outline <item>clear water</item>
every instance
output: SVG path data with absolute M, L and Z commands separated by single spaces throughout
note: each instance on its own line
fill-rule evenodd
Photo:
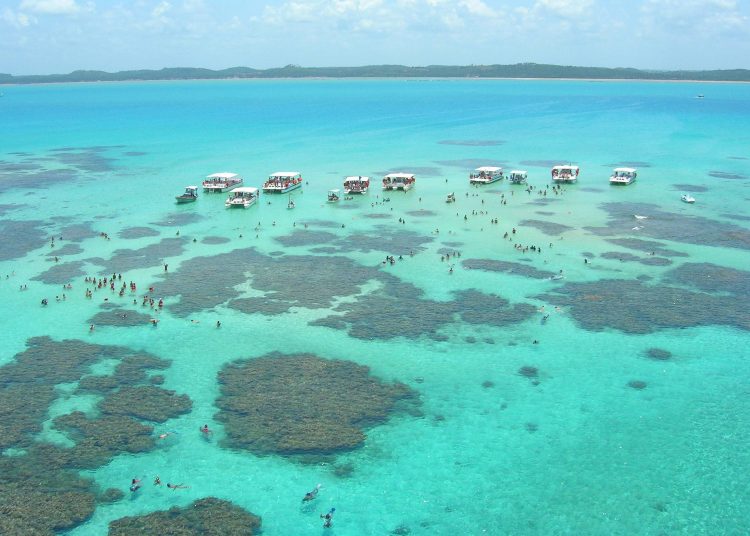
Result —
M 336 506 L 334 534 L 387 534 L 401 525 L 416 534 L 746 534 L 750 510 L 748 430 L 750 422 L 748 331 L 711 325 L 643 334 L 586 330 L 563 309 L 559 313 L 536 297 L 566 282 L 660 276 L 684 262 L 707 262 L 742 270 L 750 266 L 748 249 L 660 240 L 666 247 L 687 254 L 665 267 L 598 258 L 605 251 L 626 251 L 585 229 L 607 224 L 603 203 L 650 203 L 676 215 L 697 215 L 748 230 L 750 211 L 750 85 L 528 81 L 315 81 L 173 82 L 7 87 L 0 102 L 0 157 L 5 165 L 33 160 L 35 167 L 72 170 L 66 181 L 24 183 L 25 173 L 2 168 L 0 205 L 9 206 L 3 220 L 43 220 L 50 235 L 60 226 L 86 222 L 113 238 L 89 237 L 65 261 L 87 260 L 87 273 L 102 272 L 89 258 L 110 258 L 117 249 L 136 249 L 177 234 L 199 240 L 166 261 L 174 272 L 189 258 L 252 246 L 262 252 L 309 253 L 309 246 L 283 248 L 274 238 L 292 233 L 294 222 L 317 219 L 346 224 L 331 231 L 343 237 L 383 225 L 433 238 L 426 250 L 392 266 L 382 266 L 383 251 L 343 253 L 363 265 L 376 266 L 420 288 L 431 299 L 448 300 L 455 290 L 476 289 L 553 311 L 546 325 L 537 317 L 503 328 L 452 322 L 440 331 L 448 340 L 417 339 L 363 340 L 307 323 L 331 311 L 299 308 L 280 316 L 249 315 L 221 306 L 182 319 L 165 310 L 159 327 L 101 327 L 89 334 L 87 319 L 97 312 L 101 297 L 86 301 L 81 277 L 63 303 L 52 300 L 61 287 L 30 280 L 52 266 L 47 244 L 0 263 L 3 329 L 0 333 L 0 363 L 9 363 L 30 337 L 44 335 L 128 346 L 171 360 L 164 386 L 192 397 L 193 412 L 155 428 L 181 433 L 147 454 L 121 456 L 85 476 L 125 492 L 133 475 L 153 475 L 192 486 L 175 494 L 147 486 L 139 497 L 97 507 L 93 517 L 70 534 L 102 534 L 111 520 L 184 504 L 207 495 L 227 499 L 263 517 L 264 535 L 320 534 L 319 513 Z M 273 352 L 304 352 L 366 364 L 380 378 L 405 382 L 420 394 L 424 416 L 399 415 L 368 431 L 364 447 L 338 457 L 355 468 L 350 478 L 334 477 L 329 464 L 306 465 L 278 456 L 259 457 L 204 441 L 196 431 L 201 423 L 214 424 L 217 372 L 229 361 Z M 173 196 L 211 172 L 236 171 L 257 187 L 271 171 L 299 169 L 308 181 L 289 212 L 285 197 L 266 198 L 248 210 L 225 210 L 222 195 L 202 195 L 197 203 L 176 207 Z M 548 205 L 530 204 L 540 197 L 503 182 L 478 190 L 468 188 L 467 171 L 480 164 L 529 169 L 529 183 L 542 188 L 548 183 L 548 160 L 580 165 L 580 182 Z M 437 253 L 446 241 L 460 242 L 461 257 L 525 262 L 502 234 L 516 226 L 518 242 L 545 246 L 529 265 L 567 275 L 562 282 L 465 269 L 456 261 L 453 275 Z M 377 207 L 379 177 L 388 170 L 417 172 L 417 187 Z M 368 197 L 326 204 L 326 191 L 351 174 L 374 176 Z M 639 181 L 625 188 L 611 188 L 606 181 L 613 166 L 636 161 Z M 62 391 L 49 416 L 93 408 L 96 400 Z M 552 221 L 572 227 L 560 239 L 519 223 L 525 219 Z M 116 233 L 131 226 L 151 226 L 161 235 L 125 241 Z M 201 220 L 172 228 L 151 225 L 174 214 L 198 214 Z M 300 497 L 317 483 L 324 485 L 313 512 L 300 511 Z M 142 288 L 164 269 L 159 265 L 127 271 Z M 695 206 L 680 203 L 681 185 L 701 186 Z M 670 361 L 648 360 L 643 351 L 654 346 L 673 352 Z M 516 373 L 525 365 L 539 368 L 539 386 Z M 200 243 L 205 235 L 231 238 L 221 246 Z M 66 440 L 48 426 L 39 440 Z M 87 155 L 86 161 L 61 162 L 59 154 Z M 649 383 L 638 391 L 626 384 L 635 378 Z M 654 239 L 636 230 L 616 236 Z M 420 208 L 436 213 L 427 217 L 406 214 Z M 370 213 L 390 213 L 391 219 L 368 219 Z M 583 263 L 583 252 L 596 254 L 590 266 Z M 443 201 L 454 190 L 457 204 Z

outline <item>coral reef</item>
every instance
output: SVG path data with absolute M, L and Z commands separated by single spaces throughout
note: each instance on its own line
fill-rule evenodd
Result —
M 158 511 L 147 515 L 127 517 L 112 521 L 109 525 L 109 536 L 131 536 L 137 534 L 186 536 L 251 536 L 260 532 L 262 519 L 230 502 L 212 497 L 208 497 L 194 502 L 184 508 L 173 507 L 166 511 Z
M 365 428 L 385 421 L 396 408 L 399 401 L 417 402 L 416 394 L 406 385 L 399 383 L 384 383 L 369 374 L 369 368 L 347 361 L 323 359 L 309 354 L 290 355 L 270 354 L 259 358 L 231 363 L 223 368 L 219 375 L 221 394 L 216 403 L 219 411 L 216 418 L 225 424 L 227 446 L 246 449 L 261 454 L 275 453 L 284 455 L 307 454 L 332 454 L 360 446 L 365 440 Z

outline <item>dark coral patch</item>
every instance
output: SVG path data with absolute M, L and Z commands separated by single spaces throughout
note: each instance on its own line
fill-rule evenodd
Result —
M 706 186 L 687 184 L 673 184 L 673 189 L 679 191 L 689 192 L 694 193 L 701 193 L 706 192 L 710 189 Z
M 109 523 L 109 536 L 130 536 L 137 534 L 193 536 L 229 535 L 244 536 L 252 536 L 260 533 L 261 518 L 228 501 L 210 497 L 198 500 L 183 508 L 173 507 L 166 511 L 158 511 L 145 515 L 120 518 Z
M 47 254 L 48 257 L 56 256 L 61 257 L 67 255 L 74 255 L 82 253 L 84 251 L 78 244 L 74 243 L 69 243 L 58 249 L 52 251 Z
M 428 217 L 437 215 L 437 213 L 433 211 L 424 209 L 408 211 L 407 210 L 406 214 L 416 217 Z
M 743 180 L 748 178 L 747 175 L 722 171 L 712 171 L 708 173 L 708 175 L 715 178 L 734 180 Z
M 222 393 L 215 403 L 220 410 L 216 418 L 224 423 L 227 436 L 225 443 L 228 447 L 245 449 L 262 454 L 298 455 L 303 454 L 333 454 L 361 446 L 366 438 L 365 429 L 385 421 L 397 408 L 398 402 L 407 400 L 414 404 L 417 400 L 416 394 L 406 385 L 399 383 L 385 383 L 370 375 L 367 367 L 343 360 L 329 360 L 308 354 L 291 355 L 272 354 L 259 358 L 230 363 L 218 374 Z
M 708 263 L 685 263 L 667 274 L 664 281 L 694 288 L 705 292 L 718 293 L 727 293 L 740 298 L 750 296 L 750 272 Z
M 624 262 L 637 262 L 645 265 L 656 266 L 664 266 L 672 264 L 671 260 L 664 258 L 651 256 L 645 257 L 640 257 L 627 252 L 605 252 L 600 254 L 600 258 L 604 259 L 617 260 Z
M 135 239 L 147 237 L 159 236 L 160 232 L 148 226 L 135 226 L 133 227 L 128 227 L 123 229 L 118 233 L 118 237 L 125 239 Z
M 207 236 L 202 239 L 200 243 L 211 245 L 216 245 L 228 243 L 231 241 L 229 238 L 218 236 Z
M 392 214 L 384 213 L 367 213 L 369 214 L 364 214 L 362 217 L 370 219 L 390 219 L 394 216 Z
M 105 272 L 110 273 L 120 273 L 135 269 L 145 268 L 155 266 L 162 264 L 165 258 L 180 255 L 184 250 L 184 246 L 188 239 L 174 237 L 162 239 L 160 242 L 137 249 L 120 249 L 116 250 L 110 259 L 92 258 L 88 262 L 102 266 Z
M 601 236 L 629 235 L 632 231 L 634 214 L 647 215 L 649 219 L 641 220 L 639 233 L 653 238 L 693 244 L 744 249 L 750 249 L 750 231 L 736 225 L 693 215 L 686 215 L 664 211 L 656 205 L 641 203 L 606 203 L 600 206 L 608 213 L 609 220 L 606 227 L 587 227 L 586 229 Z
M 666 248 L 663 243 L 655 241 L 638 239 L 636 238 L 607 238 L 606 241 L 613 244 L 632 250 L 651 253 L 665 257 L 686 257 L 689 256 L 685 253 Z
M 553 222 L 531 219 L 523 220 L 519 222 L 519 226 L 527 226 L 535 228 L 550 236 L 558 236 L 565 232 L 573 229 L 573 227 Z
M 149 322 L 152 317 L 139 312 L 126 309 L 111 309 L 106 311 L 102 311 L 87 320 L 87 323 L 97 326 L 131 327 L 138 326 L 144 326 L 149 325 Z
M 190 411 L 193 403 L 187 395 L 178 395 L 174 392 L 150 385 L 133 387 L 127 386 L 121 388 L 116 392 L 111 394 L 99 403 L 100 408 L 105 414 L 127 416 L 142 420 L 146 420 L 160 423 Z
M 467 259 L 461 262 L 465 269 L 473 269 L 511 274 L 537 279 L 549 279 L 557 274 L 550 271 L 539 270 L 531 266 L 519 263 L 508 261 L 504 261 L 488 259 Z
M 627 385 L 631 388 L 637 390 L 642 390 L 646 388 L 647 386 L 647 382 L 640 380 L 630 380 Z
M 0 261 L 10 260 L 22 257 L 29 252 L 42 246 L 46 243 L 46 234 L 41 228 L 44 222 L 38 221 L 26 221 L 2 220 L 0 223 L 0 236 L 2 236 L 2 248 L 0 248 Z
M 518 374 L 522 376 L 527 378 L 534 379 L 538 378 L 539 372 L 537 367 L 531 366 L 523 366 L 518 370 Z
M 30 279 L 38 281 L 48 284 L 62 285 L 70 282 L 85 275 L 83 268 L 85 263 L 81 261 L 75 261 L 73 262 L 63 263 L 54 265 L 47 270 L 36 276 Z
M 629 333 L 650 333 L 663 328 L 682 328 L 707 325 L 726 325 L 750 331 L 750 317 L 742 295 L 715 295 L 662 285 L 650 285 L 636 280 L 601 280 L 593 282 L 579 282 L 567 283 L 554 291 L 538 297 L 551 303 L 568 307 L 573 318 L 585 329 L 599 331 L 609 328 Z
M 665 361 L 671 359 L 672 353 L 666 350 L 658 348 L 653 347 L 648 349 L 646 353 L 647 357 L 651 359 L 661 361 Z
M 152 223 L 155 225 L 162 227 L 176 227 L 191 224 L 203 220 L 204 217 L 194 212 L 180 212 L 169 214 L 159 221 Z
M 300 229 L 296 229 L 291 234 L 275 237 L 274 240 L 286 247 L 315 245 L 331 243 L 339 237 L 332 233 L 325 231 L 320 231 Z
M 467 146 L 481 147 L 490 146 L 499 146 L 504 144 L 506 140 L 483 140 L 444 140 L 438 141 L 438 144 L 444 145 Z

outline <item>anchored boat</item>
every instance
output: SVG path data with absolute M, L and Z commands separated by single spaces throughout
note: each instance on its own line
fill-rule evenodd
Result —
M 526 184 L 527 180 L 527 171 L 523 170 L 512 170 L 508 178 L 511 184 Z
M 198 188 L 195 186 L 186 186 L 183 194 L 176 196 L 176 201 L 180 204 L 192 202 L 196 201 L 198 197 Z
M 332 189 L 328 191 L 328 197 L 327 195 L 328 202 L 336 202 L 340 200 L 340 190 L 338 189 Z
M 392 173 L 385 176 L 382 181 L 384 190 L 400 190 L 407 191 L 415 185 L 416 178 L 414 174 L 406 173 Z
M 209 192 L 224 192 L 240 186 L 242 185 L 243 179 L 238 174 L 226 172 L 210 174 L 202 183 L 203 190 Z
M 263 186 L 263 191 L 267 193 L 287 193 L 302 186 L 303 179 L 300 173 L 295 171 L 290 172 L 276 172 L 270 175 Z
M 579 167 L 571 165 L 559 165 L 553 167 L 551 172 L 552 180 L 559 183 L 576 183 L 579 172 Z
M 257 202 L 259 196 L 259 192 L 258 188 L 252 187 L 241 187 L 233 190 L 225 202 L 225 206 L 229 208 L 248 208 Z
M 615 168 L 612 175 L 610 177 L 609 181 L 611 185 L 628 185 L 635 181 L 637 177 L 637 170 L 634 168 L 630 168 L 623 167 L 619 168 Z
M 475 169 L 469 176 L 469 180 L 471 184 L 488 184 L 504 179 L 503 171 L 502 167 L 484 166 Z
M 356 194 L 363 194 L 367 193 L 369 186 L 370 178 L 365 176 L 350 176 L 345 178 L 343 185 L 345 195 Z

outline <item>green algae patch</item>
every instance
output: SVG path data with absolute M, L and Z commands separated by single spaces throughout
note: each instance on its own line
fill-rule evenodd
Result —
M 164 534 L 184 536 L 198 535 L 205 536 L 221 536 L 226 535 L 249 536 L 259 533 L 262 522 L 261 518 L 227 501 L 210 497 L 196 501 L 184 508 L 173 507 L 166 511 L 158 511 L 147 515 L 126 517 L 112 521 L 109 526 L 109 536 L 129 536 L 135 534 Z
M 138 419 L 162 423 L 171 418 L 181 415 L 190 411 L 193 403 L 187 395 L 178 395 L 173 391 L 167 390 L 151 385 L 145 386 L 126 386 L 111 394 L 99 403 L 100 408 L 105 414 L 126 416 Z
M 226 365 L 219 374 L 221 394 L 216 403 L 220 411 L 215 418 L 224 423 L 227 436 L 225 446 L 244 449 L 260 454 L 303 455 L 328 455 L 360 447 L 366 439 L 365 429 L 386 421 L 391 414 L 403 408 L 403 403 L 414 405 L 419 403 L 416 393 L 403 383 L 386 383 L 371 375 L 368 368 L 345 360 L 328 360 L 309 354 L 286 355 L 270 354 L 256 359 L 239 361 Z

